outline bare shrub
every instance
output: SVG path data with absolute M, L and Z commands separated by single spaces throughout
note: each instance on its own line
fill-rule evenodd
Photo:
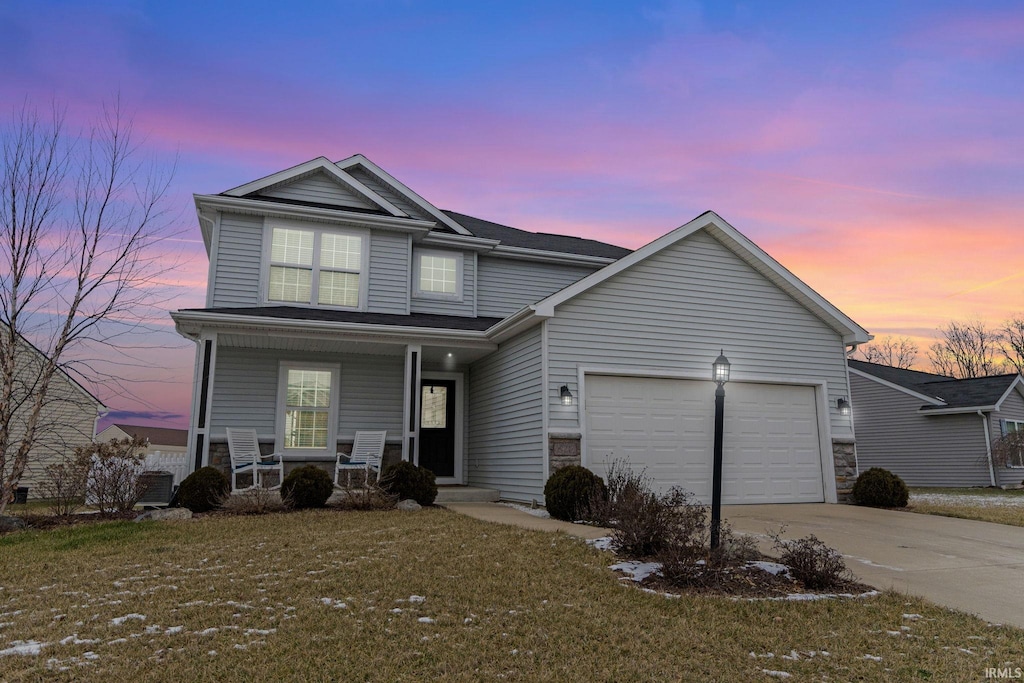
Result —
M 44 471 L 44 478 L 41 483 L 44 497 L 50 500 L 49 510 L 55 515 L 61 516 L 73 514 L 77 510 L 84 505 L 85 499 L 86 477 L 87 469 L 77 462 L 67 462 L 48 465 Z
M 261 515 L 285 511 L 287 507 L 287 501 L 282 499 L 278 492 L 262 487 L 257 487 L 244 490 L 234 494 L 229 493 L 221 500 L 220 507 L 225 512 L 238 515 Z
M 789 567 L 792 576 L 803 583 L 805 587 L 812 589 L 828 589 L 841 587 L 852 580 L 852 576 L 846 566 L 841 554 L 813 535 L 794 540 L 782 539 L 783 528 L 768 535 L 773 541 L 773 548 L 779 552 L 781 562 Z
M 606 497 L 596 493 L 590 501 L 589 518 L 613 528 L 612 547 L 616 552 L 630 557 L 643 558 L 656 556 L 676 533 L 688 523 L 685 507 L 690 503 L 690 495 L 681 488 L 675 487 L 664 493 L 656 492 L 645 470 L 633 471 L 627 462 L 615 461 L 609 466 Z
M 345 486 L 336 501 L 332 503 L 332 507 L 343 510 L 373 511 L 378 510 L 386 510 L 394 508 L 398 500 L 397 496 L 392 494 L 375 484 L 370 484 L 364 487 Z
M 994 440 L 992 444 L 992 450 L 993 462 L 1001 466 L 1010 466 L 1017 467 L 1024 466 L 1024 430 L 1016 430 L 1008 433 Z
M 137 438 L 127 438 L 103 443 L 95 443 L 75 449 L 76 463 L 87 472 L 85 491 L 87 503 L 97 506 L 102 514 L 130 511 L 146 491 L 148 484 L 140 479 L 144 464 L 144 456 L 140 453 L 146 446 L 146 440 Z

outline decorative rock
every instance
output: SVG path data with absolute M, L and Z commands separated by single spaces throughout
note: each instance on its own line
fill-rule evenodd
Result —
M 27 523 L 19 517 L 13 516 L 0 516 L 0 533 L 4 533 L 23 529 L 27 527 Z
M 185 520 L 193 518 L 193 514 L 188 508 L 164 508 L 155 510 L 148 511 L 135 518 L 134 522 L 149 521 Z
M 421 506 L 414 500 L 410 499 L 406 499 L 399 502 L 396 506 L 397 509 L 403 511 L 417 511 L 421 509 Z

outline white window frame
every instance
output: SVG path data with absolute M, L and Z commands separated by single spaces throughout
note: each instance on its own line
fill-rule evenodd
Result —
M 464 266 L 464 252 L 432 249 L 415 249 L 413 260 L 413 297 L 420 299 L 429 299 L 462 302 L 463 298 Z M 456 293 L 448 293 L 425 291 L 421 289 L 422 256 L 428 256 L 446 258 L 454 258 L 456 265 Z
M 1017 431 L 1024 432 L 1024 420 L 1005 419 L 1004 422 L 1005 434 L 1008 435 Z M 1018 454 L 1021 464 L 1014 464 L 1011 462 L 1007 462 L 1006 467 L 1014 469 L 1024 469 L 1024 454 Z M 1011 430 L 1010 425 L 1014 425 L 1014 429 Z
M 260 278 L 260 299 L 264 306 L 291 306 L 340 310 L 367 311 L 369 269 L 370 234 L 368 230 L 363 230 L 315 224 L 300 221 L 272 218 L 267 218 L 264 222 L 262 264 Z M 313 248 L 313 259 L 311 267 L 311 294 L 309 302 L 278 301 L 269 299 L 269 286 L 272 261 L 273 228 L 310 231 L 314 233 Z M 321 243 L 323 233 L 330 233 L 357 237 L 361 239 L 358 303 L 355 307 L 342 306 L 318 303 Z M 354 272 L 332 268 L 326 270 L 333 272 Z M 306 267 L 277 263 L 286 267 Z
M 276 424 L 275 435 L 277 450 L 286 456 L 301 460 L 314 456 L 336 456 L 337 448 L 338 418 L 340 410 L 340 364 L 319 363 L 292 361 L 279 361 L 278 388 L 275 418 Z M 287 394 L 288 376 L 289 370 L 313 370 L 331 372 L 331 398 L 328 410 L 328 432 L 326 449 L 285 449 L 285 417 Z

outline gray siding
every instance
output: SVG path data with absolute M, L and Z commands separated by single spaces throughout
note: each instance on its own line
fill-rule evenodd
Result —
M 851 419 L 838 415 L 836 399 L 848 396 L 844 347 L 840 335 L 713 238 L 700 231 L 557 307 L 555 317 L 547 322 L 549 333 L 548 387 L 549 427 L 553 432 L 579 432 L 579 405 L 561 406 L 558 388 L 565 383 L 578 395 L 577 369 L 581 366 L 610 366 L 627 369 L 663 371 L 710 378 L 711 364 L 722 348 L 732 364 L 733 379 L 780 378 L 790 381 L 827 382 L 832 437 L 851 437 Z
M 409 237 L 401 234 L 384 232 L 374 232 L 370 239 L 370 267 L 368 289 L 368 311 L 379 313 L 406 314 L 409 312 L 409 281 L 411 269 L 409 261 Z
M 259 285 L 263 230 L 263 219 L 259 217 L 223 214 L 221 218 L 219 232 L 219 242 L 216 256 L 213 307 L 249 306 L 259 305 Z
M 476 284 L 477 280 L 475 266 L 475 260 L 472 253 L 466 252 L 463 256 L 463 296 L 461 301 L 452 301 L 424 298 L 411 298 L 411 312 L 463 316 L 474 316 L 474 299 L 476 295 Z M 416 249 L 413 253 L 414 262 L 416 257 Z M 410 278 L 414 269 L 410 268 Z
M 1003 402 L 1000 411 L 992 414 L 991 419 L 990 433 L 993 439 L 1001 437 L 1003 431 L 999 420 L 1011 420 L 1024 421 L 1024 399 L 1019 392 L 1015 390 Z M 996 471 L 998 485 L 1020 485 L 1024 480 L 1024 468 L 998 467 Z
M 388 429 L 390 439 L 399 439 L 402 422 L 404 357 L 339 354 L 288 353 L 279 351 L 238 349 L 230 347 L 219 347 L 217 353 L 211 419 L 211 439 L 225 439 L 225 427 L 254 428 L 261 438 L 269 439 L 275 436 L 279 360 L 336 363 L 341 365 L 338 440 L 351 440 L 358 429 Z
M 497 351 L 472 365 L 469 374 L 469 464 L 467 482 L 472 485 L 499 489 L 503 498 L 522 501 L 543 500 L 544 447 L 541 390 L 541 332 L 538 326 L 503 343 Z
M 257 193 L 261 195 L 301 201 L 367 209 L 380 209 L 352 190 L 329 177 L 325 173 L 319 172 L 290 183 L 265 190 Z
M 574 266 L 481 256 L 478 260 L 478 276 L 477 307 L 478 315 L 490 317 L 505 317 L 530 304 L 534 303 L 595 272 L 595 267 Z
M 389 185 L 382 183 L 377 177 L 366 170 L 361 166 L 356 166 L 346 171 L 373 191 L 399 209 L 403 211 L 413 218 L 433 221 L 437 220 L 428 213 L 408 200 Z
M 857 440 L 857 455 L 860 472 L 872 467 L 881 467 L 896 473 L 911 486 L 989 486 L 990 480 L 982 419 L 977 414 L 923 415 L 917 412 L 925 401 L 851 373 L 852 402 Z

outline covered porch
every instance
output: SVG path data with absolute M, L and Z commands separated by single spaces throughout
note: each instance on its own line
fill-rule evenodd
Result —
M 353 324 L 322 326 L 272 319 L 220 315 L 217 320 L 189 321 L 198 347 L 188 451 L 195 468 L 210 465 L 228 472 L 231 466 L 225 429 L 255 429 L 261 452 L 281 454 L 285 472 L 310 463 L 332 473 L 339 453 L 350 453 L 357 430 L 387 430 L 384 465 L 405 459 L 433 470 L 441 486 L 466 485 L 469 399 L 467 370 L 470 364 L 494 351 L 497 346 L 482 334 L 492 321 L 468 318 L 458 322 L 484 329 L 461 329 Z M 419 316 L 418 323 L 449 324 L 451 316 Z

